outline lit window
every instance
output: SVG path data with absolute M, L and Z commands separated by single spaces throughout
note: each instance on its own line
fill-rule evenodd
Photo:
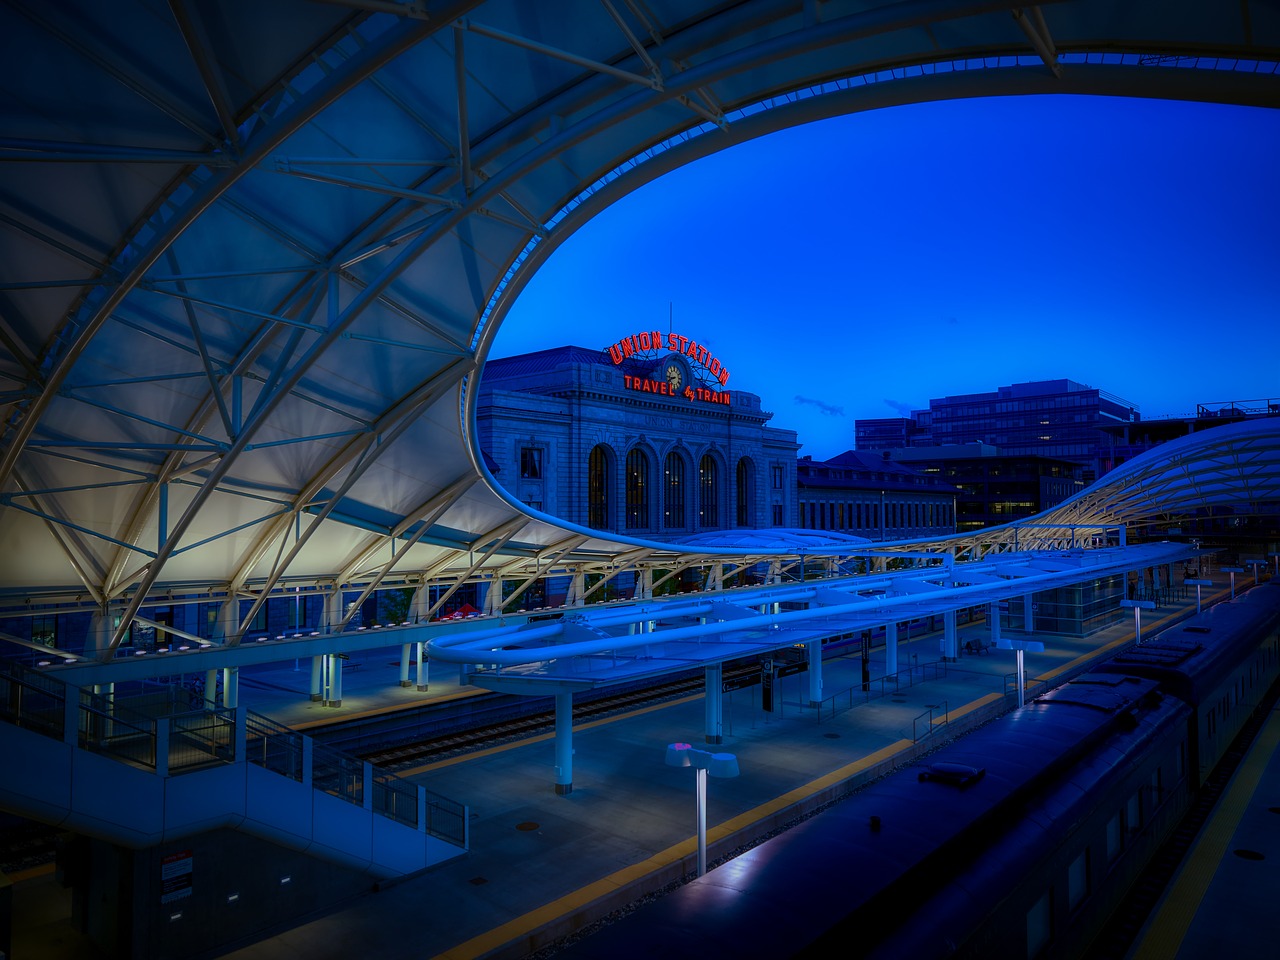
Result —
M 539 480 L 543 478 L 543 452 L 541 448 L 533 447 L 522 447 L 520 457 L 520 474 L 522 479 L 530 479 Z

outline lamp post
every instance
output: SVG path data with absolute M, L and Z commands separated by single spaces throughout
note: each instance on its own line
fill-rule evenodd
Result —
M 1141 644 L 1142 640 L 1141 627 L 1141 609 L 1154 609 L 1156 604 L 1152 601 L 1146 600 L 1120 600 L 1121 607 L 1129 607 L 1133 608 L 1135 617 L 1135 629 L 1136 643 Z
M 1230 574 L 1231 590 L 1231 600 L 1234 601 L 1235 597 L 1235 574 L 1244 572 L 1243 567 L 1224 567 L 1226 566 L 1218 568 L 1223 572 L 1227 572 Z
M 1018 708 L 1024 707 L 1025 697 L 1025 676 L 1024 655 L 1025 651 L 1038 652 L 1044 652 L 1044 642 L 1023 640 L 1011 640 L 1002 638 L 996 641 L 996 648 L 1006 650 L 1011 649 L 1016 651 L 1016 661 L 1018 696 Z
M 1184 579 L 1184 585 L 1195 585 L 1197 592 L 1197 614 L 1201 614 L 1201 588 L 1207 586 L 1212 586 L 1212 581 L 1207 579 Z
M 723 778 L 737 777 L 739 770 L 736 755 L 728 753 L 714 753 L 696 749 L 687 743 L 671 743 L 666 750 L 666 765 L 676 767 L 694 767 L 696 771 L 696 804 L 698 856 L 697 861 L 697 876 L 702 877 L 706 872 L 706 779 L 708 774 Z

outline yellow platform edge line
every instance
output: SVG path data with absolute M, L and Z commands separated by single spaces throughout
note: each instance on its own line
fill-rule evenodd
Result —
M 1129 956 L 1134 960 L 1165 960 L 1176 956 L 1222 859 L 1273 755 L 1280 746 L 1280 713 L 1273 711 L 1261 733 L 1232 779 L 1225 795 L 1170 885 L 1168 892 L 1147 926 L 1142 939 Z
M 613 873 L 437 955 L 436 960 L 473 960 L 560 917 L 572 912 L 655 871 L 680 861 L 696 851 L 697 839 L 693 837 L 677 843 L 643 861 Z M 708 846 L 759 820 L 765 819 L 792 804 L 832 786 L 892 757 L 913 746 L 913 741 L 904 739 L 898 741 L 711 828 L 707 832 Z

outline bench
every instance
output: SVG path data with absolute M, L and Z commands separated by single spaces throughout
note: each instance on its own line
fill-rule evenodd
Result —
M 980 640 L 969 640 L 964 643 L 963 649 L 967 653 L 972 654 L 986 654 L 994 644 L 987 644 Z

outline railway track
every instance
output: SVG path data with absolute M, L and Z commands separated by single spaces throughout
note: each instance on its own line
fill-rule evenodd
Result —
M 427 761 L 441 760 L 540 735 L 554 730 L 555 709 L 540 705 L 548 703 L 547 698 L 540 698 L 532 704 L 532 713 L 486 722 L 480 719 L 463 728 L 421 738 L 411 742 L 353 751 L 362 759 L 394 772 L 407 766 Z M 573 718 L 575 724 L 668 701 L 699 692 L 703 689 L 704 681 L 700 675 L 584 700 L 574 705 Z M 753 671 L 748 670 L 724 674 L 727 680 Z

